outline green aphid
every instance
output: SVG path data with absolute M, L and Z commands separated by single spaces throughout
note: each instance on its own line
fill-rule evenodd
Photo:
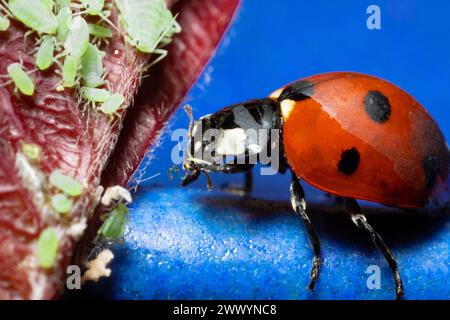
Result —
M 89 41 L 89 30 L 88 25 L 85 19 L 80 16 L 76 16 L 72 21 L 70 30 L 67 38 L 64 43 L 64 47 L 66 54 L 75 58 L 79 59 L 83 56 L 86 51 L 88 47 Z
M 53 53 L 54 55 L 55 45 L 55 38 L 52 36 L 45 35 L 42 39 L 41 43 L 36 56 L 36 64 L 40 70 L 45 70 L 47 69 L 53 64 L 54 60 Z
M 101 15 L 105 2 L 104 0 L 80 0 L 81 3 L 86 10 L 86 13 L 89 15 L 95 15 L 93 16 Z
M 20 92 L 25 95 L 31 96 L 34 94 L 35 86 L 32 79 L 28 76 L 28 75 L 22 68 L 21 64 L 17 63 L 13 63 L 8 66 L 7 69 L 8 74 L 11 79 Z
M 120 204 L 110 212 L 100 228 L 98 233 L 102 235 L 108 239 L 118 239 L 123 235 L 127 221 L 128 215 L 128 208 L 124 204 Z
M 83 87 L 81 90 L 82 92 L 83 98 L 91 102 L 99 103 L 103 103 L 109 99 L 111 95 L 109 91 L 105 89 L 100 89 L 87 87 Z
M 54 267 L 56 262 L 58 251 L 58 237 L 55 229 L 48 227 L 42 231 L 39 237 L 37 247 L 37 257 L 39 266 L 46 269 Z
M 40 160 L 41 154 L 41 149 L 38 145 L 30 143 L 23 143 L 22 146 L 22 150 L 25 155 L 28 159 L 36 161 Z
M 54 5 L 54 3 L 55 5 L 54 0 L 40 0 L 47 8 L 49 11 L 53 11 Z
M 97 38 L 111 38 L 113 34 L 111 30 L 98 24 L 89 23 L 88 26 L 90 35 Z
M 73 200 L 69 198 L 64 194 L 60 193 L 61 194 L 57 194 L 52 197 L 51 202 L 53 209 L 57 212 L 63 214 L 70 212 L 72 208 L 73 204 Z
M 4 31 L 8 30 L 9 26 L 10 26 L 10 22 L 8 18 L 1 15 L 0 16 L 0 31 Z
M 67 195 L 75 197 L 81 195 L 83 188 L 80 182 L 79 182 L 73 178 L 64 174 L 59 170 L 56 170 L 51 173 L 49 180 L 51 185 L 52 185 L 62 191 Z
M 89 87 L 94 88 L 104 84 L 103 75 L 104 75 L 103 60 L 104 53 L 98 49 L 95 45 L 89 44 L 87 49 L 81 60 L 81 74 L 83 78 L 85 85 Z
M 57 19 L 58 23 L 57 32 L 57 37 L 58 41 L 63 42 L 66 40 L 69 34 L 71 28 L 72 22 L 72 10 L 68 7 L 64 7 L 58 12 Z
M 57 7 L 59 11 L 60 10 L 71 6 L 71 1 L 73 0 L 55 0 L 56 7 Z
M 167 54 L 167 50 L 157 49 L 159 43 L 166 44 L 171 40 L 173 33 L 180 31 L 180 28 L 164 0 L 114 0 L 120 12 L 119 20 L 122 26 L 126 30 L 127 36 L 127 42 L 136 47 L 139 51 L 147 53 L 156 53 L 161 55 L 161 58 Z
M 56 32 L 58 24 L 56 18 L 53 13 L 42 0 L 9 0 L 9 9 L 14 16 L 20 21 L 28 27 L 40 33 L 53 34 Z
M 67 56 L 64 62 L 63 67 L 63 86 L 66 87 L 74 87 L 76 83 L 76 77 L 79 63 L 79 59 L 75 57 L 71 56 Z
M 104 113 L 109 115 L 113 114 L 119 110 L 122 106 L 125 100 L 124 96 L 120 93 L 115 93 L 111 95 L 109 99 L 100 106 L 99 110 Z

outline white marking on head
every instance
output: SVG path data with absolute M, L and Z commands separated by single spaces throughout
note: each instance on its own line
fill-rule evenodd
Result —
M 294 100 L 286 99 L 280 103 L 281 108 L 281 112 L 284 119 L 288 119 L 290 114 L 295 106 L 295 102 L 296 103 Z
M 278 99 L 284 89 L 285 88 L 280 88 L 282 89 L 279 89 L 274 92 L 270 95 L 270 98 L 277 99 Z
M 221 131 L 221 136 L 219 137 L 216 149 L 216 155 L 237 155 L 244 154 L 246 147 L 245 148 L 246 137 L 245 130 L 241 128 L 236 128 L 232 129 Z

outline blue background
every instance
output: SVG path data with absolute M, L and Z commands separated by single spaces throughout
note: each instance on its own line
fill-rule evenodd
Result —
M 332 200 L 307 186 L 307 196 L 313 204 L 311 212 L 323 245 L 324 264 L 321 277 L 313 294 L 303 289 L 307 286 L 312 256 L 302 224 L 291 212 L 289 206 L 289 176 L 255 177 L 254 200 L 245 200 L 219 192 L 207 193 L 203 177 L 189 188 L 181 190 L 179 178 L 169 180 L 167 171 L 172 164 L 170 153 L 177 143 L 170 140 L 171 129 L 187 128 L 188 120 L 182 109 L 174 116 L 160 146 L 152 154 L 153 160 L 145 170 L 145 177 L 158 176 L 142 182 L 131 206 L 131 220 L 122 243 L 111 245 L 116 256 L 112 264 L 113 276 L 101 282 L 100 286 L 87 286 L 87 295 L 110 298 L 147 298 L 170 299 L 174 298 L 275 299 L 390 299 L 394 297 L 391 274 L 383 259 L 364 235 L 356 229 L 344 214 L 328 214 L 326 208 L 334 208 Z M 196 117 L 219 110 L 224 106 L 252 98 L 263 97 L 283 85 L 299 78 L 330 71 L 356 71 L 376 75 L 397 84 L 422 102 L 439 124 L 448 140 L 450 136 L 450 40 L 450 2 L 414 0 L 375 1 L 382 11 L 381 30 L 369 30 L 366 26 L 366 9 L 373 1 L 328 0 L 314 1 L 284 0 L 244 0 L 237 18 L 212 61 L 186 101 L 192 105 Z M 398 215 L 382 208 L 387 215 L 369 215 L 369 219 L 398 257 L 408 299 L 450 298 L 448 243 L 450 239 L 450 224 L 448 218 L 433 219 L 418 216 Z M 380 290 L 367 290 L 365 269 L 372 264 L 381 266 L 382 286 Z M 241 183 L 242 175 L 212 175 L 216 187 L 225 182 Z
M 381 30 L 370 30 L 366 27 L 367 9 L 374 1 L 348 0 L 324 0 L 314 1 L 292 0 L 244 0 L 236 20 L 204 74 L 185 102 L 192 105 L 196 117 L 215 112 L 225 106 L 250 99 L 264 97 L 280 87 L 297 79 L 320 73 L 336 71 L 353 71 L 371 74 L 388 80 L 401 87 L 419 100 L 437 121 L 447 140 L 450 136 L 450 22 L 450 3 L 446 1 L 405 0 L 385 1 L 375 1 L 381 9 Z M 153 154 L 155 160 L 147 171 L 148 175 L 162 174 L 150 182 L 177 186 L 179 181 L 170 182 L 166 173 L 171 164 L 171 151 L 177 143 L 170 141 L 170 131 L 167 131 L 162 145 Z M 188 120 L 184 110 L 180 109 L 170 123 L 169 129 L 187 128 Z M 270 185 L 280 185 L 274 197 L 283 197 L 288 177 L 270 178 Z M 264 194 L 267 189 L 267 177 L 257 177 L 256 194 Z M 219 183 L 240 178 L 217 175 L 213 179 Z M 193 186 L 204 188 L 203 181 Z

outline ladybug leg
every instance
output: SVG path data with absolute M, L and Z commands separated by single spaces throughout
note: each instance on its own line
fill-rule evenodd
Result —
M 393 273 L 394 278 L 396 287 L 396 298 L 399 299 L 404 295 L 404 291 L 402 281 L 398 269 L 398 265 L 392 252 L 387 246 L 381 237 L 372 227 L 368 222 L 359 205 L 355 199 L 345 199 L 345 206 L 347 210 L 351 215 L 352 220 L 357 227 L 362 229 L 366 231 L 377 248 L 384 256 L 390 267 Z
M 241 185 L 231 185 L 226 183 L 221 186 L 221 190 L 227 192 L 238 195 L 247 197 L 251 194 L 253 187 L 253 177 L 252 170 L 250 167 L 250 169 L 244 172 L 244 183 L 241 187 Z
M 305 225 L 306 229 L 314 254 L 313 264 L 310 275 L 310 283 L 308 287 L 309 290 L 313 290 L 320 273 L 320 267 L 322 263 L 321 254 L 321 248 L 320 241 L 306 212 L 306 203 L 305 198 L 304 191 L 297 177 L 292 172 L 292 181 L 290 189 L 291 195 L 291 201 L 293 209 L 302 219 Z
M 183 179 L 182 184 L 183 188 L 184 187 L 192 183 L 197 180 L 200 175 L 200 170 L 196 170 L 191 172 Z
M 244 189 L 245 195 L 249 195 L 252 191 L 253 187 L 253 175 L 252 170 L 248 170 L 250 171 L 245 172 L 244 181 Z

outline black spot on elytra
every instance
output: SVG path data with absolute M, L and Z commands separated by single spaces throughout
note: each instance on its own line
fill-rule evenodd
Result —
M 338 170 L 343 173 L 347 175 L 352 175 L 358 168 L 360 161 L 360 155 L 356 148 L 353 147 L 353 148 L 343 151 L 341 157 L 340 161 L 338 163 Z
M 431 189 L 433 187 L 440 169 L 439 164 L 438 158 L 434 155 L 428 155 L 424 160 L 423 165 L 425 176 L 425 185 L 427 189 Z
M 314 84 L 306 80 L 302 80 L 294 83 L 284 88 L 278 99 L 280 102 L 287 99 L 297 101 L 301 101 L 309 98 L 313 95 L 314 91 Z
M 391 107 L 388 98 L 378 91 L 369 91 L 364 100 L 365 109 L 369 116 L 375 121 L 379 123 L 382 123 L 390 119 L 391 111 Z

